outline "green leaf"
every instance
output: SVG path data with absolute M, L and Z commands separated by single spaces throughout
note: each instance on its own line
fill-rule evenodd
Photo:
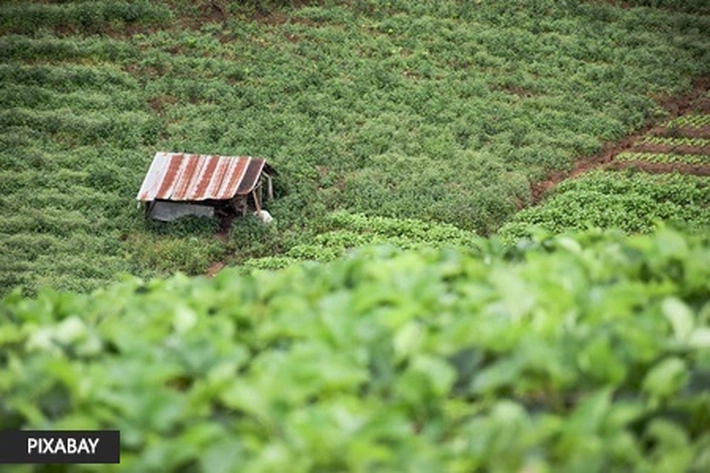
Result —
M 710 328 L 706 328 L 697 328 L 691 333 L 688 341 L 688 345 L 692 348 L 705 350 L 710 349 Z
M 581 254 L 582 248 L 578 241 L 568 237 L 561 236 L 555 239 L 555 244 L 561 248 L 562 248 L 568 252 L 574 254 Z
M 72 316 L 63 320 L 57 327 L 54 335 L 57 341 L 66 345 L 73 343 L 84 338 L 87 334 L 87 328 L 85 323 L 77 316 Z
M 689 442 L 688 434 L 675 423 L 662 419 L 657 419 L 652 421 L 646 431 L 646 435 L 658 441 L 657 450 L 666 450 L 671 451 L 687 447 Z
M 581 352 L 578 356 L 578 361 L 581 368 L 595 379 L 603 383 L 616 386 L 623 380 L 626 375 L 626 366 L 618 360 L 609 343 L 608 337 L 603 336 L 595 339 L 581 348 Z
M 644 406 L 639 402 L 625 402 L 621 401 L 611 405 L 608 413 L 607 424 L 615 428 L 624 428 L 634 421 L 641 417 L 645 411 Z
M 181 334 L 186 332 L 193 328 L 197 323 L 198 317 L 195 311 L 183 305 L 179 305 L 175 310 L 173 324 L 175 329 L 177 333 Z
M 505 386 L 512 385 L 519 376 L 524 366 L 523 362 L 515 358 L 504 358 L 504 359 L 481 371 L 473 378 L 471 385 L 471 391 L 479 393 L 488 393 L 493 392 L 499 388 Z
M 18 325 L 0 323 L 0 347 L 6 345 L 16 343 L 22 340 L 24 336 Z
M 679 299 L 675 297 L 668 297 L 663 300 L 661 307 L 664 315 L 672 325 L 676 340 L 680 342 L 685 342 L 688 338 L 693 330 L 694 326 L 694 315 L 690 308 Z
M 414 321 L 409 321 L 402 327 L 397 330 L 394 336 L 393 342 L 393 346 L 396 358 L 400 360 L 410 356 L 418 351 L 424 339 L 425 330 L 421 323 Z
M 597 433 L 606 421 L 606 417 L 610 412 L 613 389 L 608 387 L 600 390 L 586 397 L 574 410 L 568 421 L 568 426 L 572 431 L 580 433 L 592 434 Z
M 674 394 L 680 390 L 686 382 L 689 375 L 685 362 L 677 356 L 665 359 L 651 369 L 647 374 L 643 381 L 643 390 L 655 398 L 666 398 Z
M 448 394 L 456 378 L 456 370 L 448 363 L 440 358 L 424 355 L 417 355 L 411 361 L 411 370 L 424 374 L 428 379 L 433 392 L 437 396 L 444 396 Z
M 683 429 L 673 422 L 661 419 L 654 419 L 645 432 L 645 438 L 654 440 L 655 446 L 652 457 L 654 462 L 652 470 L 660 473 L 670 471 L 687 471 L 692 461 L 694 453 L 693 449 L 689 444 L 688 434 Z
M 222 403 L 229 408 L 239 410 L 253 415 L 259 419 L 267 419 L 269 416 L 269 411 L 268 398 L 261 393 L 255 388 L 248 384 L 243 379 L 235 379 L 230 388 L 226 389 L 220 393 L 219 398 Z

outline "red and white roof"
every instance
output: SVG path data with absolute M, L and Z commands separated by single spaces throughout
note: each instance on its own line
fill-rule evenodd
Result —
M 236 195 L 245 195 L 253 190 L 265 165 L 264 158 L 244 157 L 236 157 L 159 152 L 155 156 L 137 196 L 137 200 L 143 201 L 162 200 L 182 201 L 223 200 L 231 199 Z

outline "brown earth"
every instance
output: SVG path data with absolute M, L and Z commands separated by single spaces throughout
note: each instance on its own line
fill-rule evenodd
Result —
M 564 180 L 576 177 L 593 169 L 598 168 L 613 161 L 616 155 L 630 149 L 639 135 L 635 135 L 616 142 L 603 144 L 601 153 L 595 155 L 587 156 L 578 159 L 571 170 L 567 171 L 556 171 L 549 173 L 545 179 L 537 182 L 531 183 L 530 187 L 532 200 L 532 205 L 536 205 L 541 202 L 550 190 Z
M 667 138 L 693 138 L 710 139 L 710 125 L 706 125 L 699 127 L 657 127 L 650 131 L 649 134 L 656 136 Z
M 226 266 L 224 262 L 217 262 L 210 266 L 211 267 L 207 270 L 206 275 L 209 277 L 213 277 Z
M 647 163 L 633 162 L 615 163 L 615 156 L 623 152 L 644 152 L 690 154 L 710 154 L 709 150 L 705 147 L 671 146 L 636 143 L 651 132 L 657 136 L 666 128 L 658 123 L 651 123 L 639 131 L 619 141 L 606 143 L 602 147 L 602 151 L 594 155 L 582 157 L 576 160 L 571 170 L 550 172 L 547 177 L 540 181 L 531 183 L 530 188 L 533 206 L 539 204 L 549 192 L 553 188 L 564 180 L 576 177 L 589 171 L 598 168 L 616 169 L 633 167 L 650 172 L 664 172 L 660 169 L 668 169 L 665 172 L 685 172 L 700 175 L 710 175 L 710 165 L 685 165 L 673 163 Z M 689 113 L 710 113 L 710 99 L 706 96 L 710 87 L 710 77 L 705 77 L 695 81 L 692 90 L 687 94 L 676 96 L 655 97 L 656 101 L 665 109 L 668 115 L 663 119 L 664 122 Z

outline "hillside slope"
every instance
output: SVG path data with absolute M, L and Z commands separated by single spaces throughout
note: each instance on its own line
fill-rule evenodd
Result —
M 384 248 L 372 249 L 323 265 L 296 264 L 285 270 L 241 275 L 229 269 L 210 279 L 181 277 L 145 282 L 134 278 L 91 295 L 46 291 L 33 300 L 14 293 L 0 301 L 0 429 L 121 429 L 121 466 L 75 465 L 58 471 L 203 471 L 207 472 L 430 471 L 586 471 L 702 472 L 710 470 L 708 423 L 710 419 L 710 239 L 665 230 L 631 238 L 597 232 L 544 239 L 523 250 L 481 246 L 477 251 L 435 250 L 402 252 Z
M 0 262 L 0 292 L 22 284 L 31 293 L 41 286 L 89 291 L 125 273 L 146 277 L 182 272 L 201 275 L 215 261 L 238 263 L 254 258 L 285 255 L 331 229 L 327 214 L 336 210 L 373 217 L 400 218 L 453 225 L 483 235 L 495 230 L 518 209 L 531 202 L 530 186 L 551 171 L 570 167 L 576 156 L 595 153 L 605 141 L 619 139 L 665 112 L 652 98 L 690 89 L 693 78 L 710 74 L 710 17 L 666 1 L 671 10 L 605 2 L 507 1 L 456 2 L 321 2 L 267 13 L 237 9 L 238 2 L 164 2 L 102 0 L 49 2 L 1 2 L 0 7 Z M 278 171 L 277 199 L 270 210 L 278 222 L 278 231 L 266 231 L 249 220 L 238 223 L 227 247 L 212 239 L 216 225 L 198 220 L 158 226 L 146 222 L 133 200 L 155 151 L 265 156 Z

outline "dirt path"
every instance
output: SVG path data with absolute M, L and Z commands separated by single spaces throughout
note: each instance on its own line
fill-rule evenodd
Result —
M 213 277 L 226 266 L 226 263 L 220 261 L 211 265 L 208 269 L 206 273 L 206 276 L 211 277 Z
M 667 153 L 671 152 L 692 154 L 692 152 L 699 153 L 701 148 L 684 146 L 676 147 L 637 143 L 644 137 L 649 135 L 658 136 L 669 136 L 669 133 L 679 133 L 680 131 L 670 131 L 664 126 L 657 123 L 652 123 L 641 130 L 619 141 L 604 144 L 601 152 L 595 155 L 578 158 L 570 171 L 558 171 L 550 173 L 545 179 L 531 184 L 532 206 L 539 204 L 549 192 L 553 188 L 564 180 L 576 177 L 597 168 L 615 169 L 634 168 L 644 171 L 657 173 L 666 172 L 682 172 L 700 175 L 710 175 L 710 165 L 685 165 L 674 163 L 652 163 L 640 161 L 619 162 L 615 160 L 616 156 L 623 152 L 652 152 Z M 668 112 L 668 116 L 663 119 L 664 122 L 692 112 L 710 114 L 710 98 L 706 95 L 710 88 L 710 77 L 705 77 L 696 81 L 691 91 L 686 95 L 657 98 L 658 103 Z M 702 128 L 691 136 L 705 135 L 706 129 Z

